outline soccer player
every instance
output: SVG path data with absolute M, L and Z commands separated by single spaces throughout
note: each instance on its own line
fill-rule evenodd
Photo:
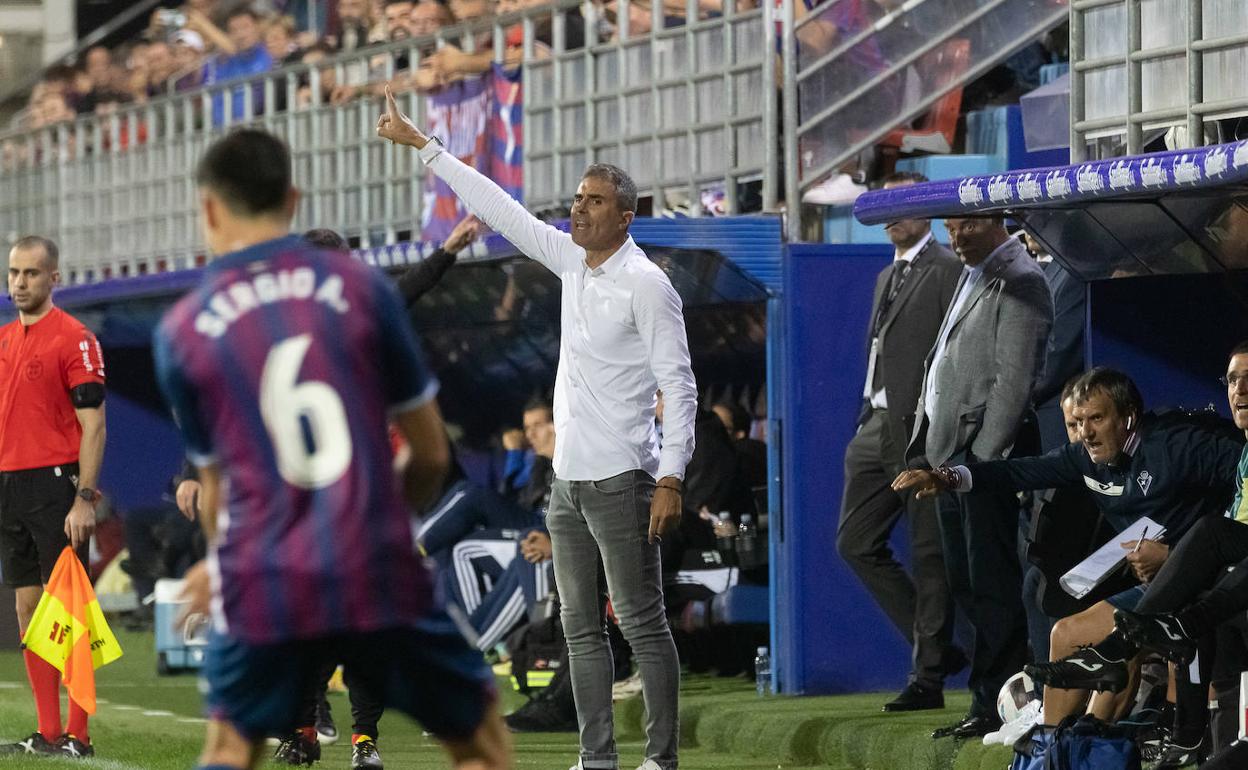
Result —
M 393 419 L 412 448 L 402 485 L 409 505 L 418 510 L 430 502 L 450 455 L 434 397 L 437 386 L 421 359 L 398 296 L 386 276 L 349 257 L 322 251 L 288 232 L 299 194 L 291 185 L 290 154 L 280 139 L 261 131 L 240 129 L 210 146 L 197 168 L 203 232 L 217 259 L 206 268 L 203 282 L 171 309 L 156 330 L 154 346 L 158 377 L 200 475 L 203 522 L 211 544 L 209 558 L 187 574 L 189 611 L 212 610 L 213 628 L 204 670 L 210 719 L 200 770 L 254 768 L 265 736 L 293 730 L 301 682 L 327 660 L 340 660 L 388 704 L 416 718 L 442 741 L 457 768 L 486 769 L 510 767 L 509 739 L 497 711 L 491 673 L 437 604 L 412 540 L 409 514 L 393 477 L 386 419 Z

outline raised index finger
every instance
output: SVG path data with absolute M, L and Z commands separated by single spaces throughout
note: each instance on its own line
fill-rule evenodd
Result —
M 395 98 L 389 83 L 385 84 L 385 92 L 387 104 L 387 111 L 391 117 L 393 119 L 397 120 L 399 113 L 399 109 Z

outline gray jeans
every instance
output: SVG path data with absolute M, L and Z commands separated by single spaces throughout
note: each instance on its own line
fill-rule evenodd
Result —
M 613 734 L 612 689 L 614 667 L 605 627 L 605 603 L 608 595 L 621 629 L 639 664 L 646 714 L 646 756 L 665 770 L 677 768 L 679 665 L 677 653 L 665 615 L 658 544 L 647 543 L 651 499 L 656 482 L 646 473 L 637 469 L 601 481 L 554 481 L 546 521 L 552 542 L 555 577 L 561 604 L 561 616 L 569 650 L 571 676 L 579 723 L 582 767 L 588 770 L 617 770 L 619 763 Z

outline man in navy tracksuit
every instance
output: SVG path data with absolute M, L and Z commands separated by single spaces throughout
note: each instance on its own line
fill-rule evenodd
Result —
M 1073 387 L 1080 440 L 1042 456 L 903 472 L 893 484 L 897 490 L 913 488 L 923 497 L 945 490 L 974 494 L 976 490 L 1029 490 L 1077 486 L 1088 487 L 1105 519 L 1119 532 L 1144 515 L 1166 528 L 1164 540 L 1147 539 L 1128 559 L 1138 579 L 1150 580 L 1164 561 L 1172 544 L 1202 517 L 1222 515 L 1230 501 L 1243 439 L 1231 427 L 1206 416 L 1181 413 L 1145 414 L 1139 390 L 1126 374 L 1099 367 L 1083 374 Z M 1057 660 L 1105 637 L 1113 628 L 1114 608 L 1133 609 L 1144 593 L 1141 585 L 1061 621 L 1054 627 L 1051 658 Z M 1045 723 L 1053 725 L 1082 706 L 1084 691 L 1047 687 L 1044 699 Z M 1116 680 L 1083 684 L 1104 689 L 1121 689 Z M 1123 544 L 1130 551 L 1136 544 Z

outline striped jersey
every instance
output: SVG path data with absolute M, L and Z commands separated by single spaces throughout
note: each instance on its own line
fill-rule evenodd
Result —
M 219 465 L 225 487 L 217 541 L 210 556 L 214 579 L 214 619 L 222 631 L 249 643 L 259 644 L 411 625 L 430 606 L 433 585 L 414 548 L 409 513 L 398 494 L 387 430 L 388 415 L 415 408 L 433 398 L 438 386 L 424 363 L 397 292 L 383 274 L 349 257 L 321 251 L 295 236 L 287 236 L 226 255 L 207 266 L 203 281 L 168 312 L 155 331 L 154 348 L 158 380 L 183 435 L 191 461 L 198 466 Z

